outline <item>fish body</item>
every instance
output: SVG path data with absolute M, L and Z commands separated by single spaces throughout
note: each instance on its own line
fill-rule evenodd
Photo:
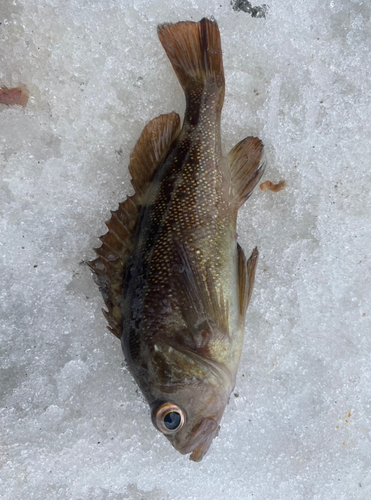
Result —
M 204 19 L 198 23 L 186 22 L 159 25 L 159 37 L 185 93 L 187 105 L 182 127 L 177 113 L 162 115 L 147 125 L 132 154 L 129 169 L 136 194 L 118 207 L 108 224 L 109 232 L 102 237 L 103 245 L 97 252 L 100 257 L 91 263 L 108 308 L 106 315 L 112 330 L 121 340 L 123 351 L 129 368 L 151 408 L 153 423 L 170 441 L 178 451 L 197 461 L 202 460 L 218 430 L 219 424 L 235 382 L 242 347 L 246 309 L 251 296 L 258 254 L 256 248 L 248 261 L 235 239 L 237 212 L 261 178 L 264 165 L 261 161 L 263 146 L 259 139 L 250 137 L 237 144 L 226 158 L 222 157 L 220 123 L 225 87 L 219 31 L 216 22 Z

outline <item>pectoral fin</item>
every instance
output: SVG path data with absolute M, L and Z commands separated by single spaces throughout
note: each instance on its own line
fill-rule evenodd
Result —
M 174 284 L 178 289 L 181 298 L 180 305 L 184 319 L 189 329 L 193 334 L 196 344 L 204 343 L 205 339 L 198 339 L 197 336 L 204 336 L 206 331 L 215 334 L 216 330 L 222 334 L 228 335 L 229 331 L 228 319 L 229 313 L 229 306 L 223 295 L 223 291 L 217 289 L 211 272 L 207 271 L 204 276 L 197 265 L 192 262 L 184 246 L 180 244 L 176 244 L 176 252 L 179 258 L 179 265 L 174 274 Z
M 236 201 L 237 209 L 246 201 L 259 181 L 264 171 L 265 164 L 262 160 L 263 148 L 263 144 L 260 139 L 253 137 L 248 137 L 241 141 L 229 152 L 228 156 L 231 172 L 231 183 L 232 195 Z

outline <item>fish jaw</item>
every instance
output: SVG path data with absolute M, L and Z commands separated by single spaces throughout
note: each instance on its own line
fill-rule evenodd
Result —
M 181 454 L 187 454 L 191 453 L 190 460 L 197 462 L 201 461 L 207 452 L 214 438 L 217 434 L 219 429 L 218 423 L 212 418 L 203 418 L 200 422 L 196 424 L 192 430 L 191 437 L 188 443 L 182 448 L 178 450 Z
M 200 462 L 206 454 L 212 442 L 212 441 L 217 434 L 219 429 L 219 425 L 215 432 L 216 433 L 211 434 L 199 445 L 194 449 L 189 458 L 193 461 L 196 462 Z

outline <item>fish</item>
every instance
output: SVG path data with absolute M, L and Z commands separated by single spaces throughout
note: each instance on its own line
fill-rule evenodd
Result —
M 246 309 L 251 298 L 259 251 L 254 248 L 248 260 L 237 240 L 236 223 L 238 210 L 249 197 L 262 176 L 265 166 L 262 141 L 256 137 L 248 137 L 240 141 L 224 158 L 221 145 L 221 114 L 225 91 L 225 84 L 220 36 L 217 21 L 204 18 L 198 22 L 165 23 L 158 26 L 158 37 L 185 93 L 186 109 L 182 125 L 178 113 L 161 114 L 146 125 L 130 157 L 129 171 L 135 193 L 122 202 L 107 223 L 108 231 L 101 239 L 103 245 L 95 250 L 98 256 L 90 264 L 108 310 L 103 310 L 111 332 L 120 339 L 128 368 L 148 403 L 153 424 L 170 442 L 174 448 L 196 462 L 202 460 L 219 430 L 221 420 L 235 383 L 243 343 Z

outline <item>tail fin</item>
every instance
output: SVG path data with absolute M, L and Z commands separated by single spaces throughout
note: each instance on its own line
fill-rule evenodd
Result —
M 205 18 L 198 22 L 179 22 L 175 24 L 166 23 L 158 26 L 158 34 L 160 41 L 163 46 L 184 91 L 189 95 L 196 88 L 204 87 L 208 83 L 220 89 L 224 89 L 224 73 L 222 59 L 222 54 L 219 29 L 216 22 Z

